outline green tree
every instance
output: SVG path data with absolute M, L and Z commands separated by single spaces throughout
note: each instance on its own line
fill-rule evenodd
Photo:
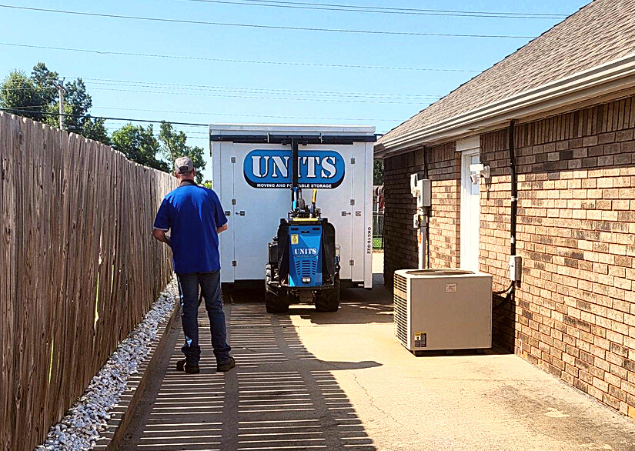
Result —
M 111 143 L 113 147 L 124 154 L 127 158 L 140 164 L 154 168 L 166 172 L 170 172 L 169 165 L 164 161 L 157 159 L 157 154 L 160 150 L 160 143 L 154 135 L 153 126 L 149 125 L 146 127 L 140 125 L 136 127 L 129 123 L 112 133 Z
M 0 107 L 7 110 L 11 113 L 36 120 L 41 121 L 43 117 L 43 112 L 46 105 L 36 84 L 23 72 L 15 70 L 11 72 L 5 79 L 0 87 Z
M 66 105 L 70 106 L 71 111 L 69 115 L 65 117 L 65 123 L 68 130 L 77 133 L 82 134 L 83 126 L 86 121 L 91 119 L 85 117 L 92 106 L 92 97 L 88 94 L 83 80 L 80 78 L 64 85 L 65 92 L 64 96 Z
M 378 186 L 380 186 L 384 184 L 384 172 L 383 161 L 381 160 L 374 160 L 373 175 L 373 185 Z
M 14 71 L 9 74 L 0 87 L 0 106 L 9 109 L 12 113 L 47 123 L 52 126 L 59 127 L 59 101 L 58 86 L 63 84 L 64 90 L 65 112 L 64 124 L 68 130 L 92 139 L 108 144 L 109 140 L 104 120 L 92 118 L 88 113 L 92 105 L 92 98 L 88 93 L 82 78 L 66 83 L 59 79 L 59 74 L 48 69 L 44 63 L 40 62 L 34 66 L 30 78 L 22 72 Z
M 213 185 L 211 180 L 207 180 L 203 182 L 203 186 L 209 189 L 213 189 Z
M 111 140 L 109 136 L 105 124 L 105 119 L 99 118 L 92 118 L 89 116 L 87 116 L 84 121 L 82 125 L 82 136 L 100 142 L 104 144 L 111 145 Z
M 48 105 L 52 105 L 58 101 L 58 92 L 57 85 L 59 81 L 59 75 L 57 72 L 53 72 L 48 69 L 44 63 L 38 62 L 33 68 L 30 78 L 37 88 L 44 103 Z
M 187 135 L 182 131 L 176 131 L 171 123 L 166 122 L 162 122 L 160 127 L 159 140 L 161 144 L 161 150 L 164 157 L 172 164 L 178 157 L 187 156 L 192 160 L 196 174 L 196 182 L 200 184 L 203 180 L 202 172 L 205 168 L 206 164 L 203 157 L 204 150 L 200 147 L 187 145 Z

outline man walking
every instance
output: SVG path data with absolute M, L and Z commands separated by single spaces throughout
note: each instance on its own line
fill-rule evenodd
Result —
M 226 326 L 221 297 L 220 276 L 219 234 L 227 229 L 227 221 L 218 197 L 214 191 L 197 185 L 195 181 L 195 171 L 190 157 L 182 157 L 175 160 L 175 175 L 180 181 L 179 187 L 166 195 L 158 211 L 154 224 L 153 236 L 158 240 L 172 246 L 174 266 L 180 288 L 182 325 L 185 337 L 185 344 L 181 347 L 186 359 L 177 362 L 177 370 L 192 374 L 199 373 L 200 349 L 198 331 L 198 289 L 200 285 L 210 323 L 213 348 L 217 363 L 217 371 L 226 372 L 235 367 L 235 361 L 230 354 L 230 348 L 226 340 Z M 166 236 L 167 230 L 171 230 L 171 237 Z

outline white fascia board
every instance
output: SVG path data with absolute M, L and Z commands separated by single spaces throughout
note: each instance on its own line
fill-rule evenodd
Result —
M 376 145 L 375 157 L 379 158 L 409 150 L 413 147 L 448 140 L 467 135 L 472 135 L 479 130 L 506 123 L 512 119 L 520 119 L 554 110 L 635 86 L 635 53 L 631 55 L 557 81 L 542 86 L 423 128 L 399 137 Z

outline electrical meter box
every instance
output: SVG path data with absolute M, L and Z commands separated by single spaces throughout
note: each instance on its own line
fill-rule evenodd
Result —
M 412 194 L 417 200 L 417 208 L 431 207 L 432 203 L 432 191 L 431 180 L 423 177 L 421 174 L 411 174 L 411 190 Z
M 286 218 L 290 208 L 291 194 L 291 139 L 298 140 L 298 183 L 308 198 L 312 189 L 318 189 L 317 202 L 324 218 L 334 225 L 340 261 L 340 278 L 372 288 L 373 146 L 376 139 L 374 127 L 359 126 L 253 125 L 210 125 L 210 147 L 213 171 L 213 188 L 218 194 L 228 220 L 229 231 L 220 234 L 221 262 L 221 282 L 228 283 L 244 280 L 264 280 L 268 254 L 268 244 L 276 234 L 281 218 Z

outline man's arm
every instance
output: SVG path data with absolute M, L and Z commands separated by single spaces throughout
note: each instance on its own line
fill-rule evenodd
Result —
M 217 234 L 220 234 L 228 229 L 227 218 L 224 213 L 224 211 L 221 205 L 220 200 L 217 195 L 213 190 L 210 190 L 211 194 L 211 199 L 213 206 L 215 224 L 221 226 L 216 228 Z
M 171 246 L 171 243 L 170 239 L 166 234 L 164 230 L 156 229 L 156 228 L 153 230 L 153 234 L 154 238 L 161 242 L 163 242 Z
M 170 237 L 166 236 L 166 232 L 171 228 L 170 211 L 170 206 L 166 196 L 166 198 L 163 201 L 158 211 L 154 222 L 153 233 L 153 237 L 159 241 L 165 243 L 171 247 Z

